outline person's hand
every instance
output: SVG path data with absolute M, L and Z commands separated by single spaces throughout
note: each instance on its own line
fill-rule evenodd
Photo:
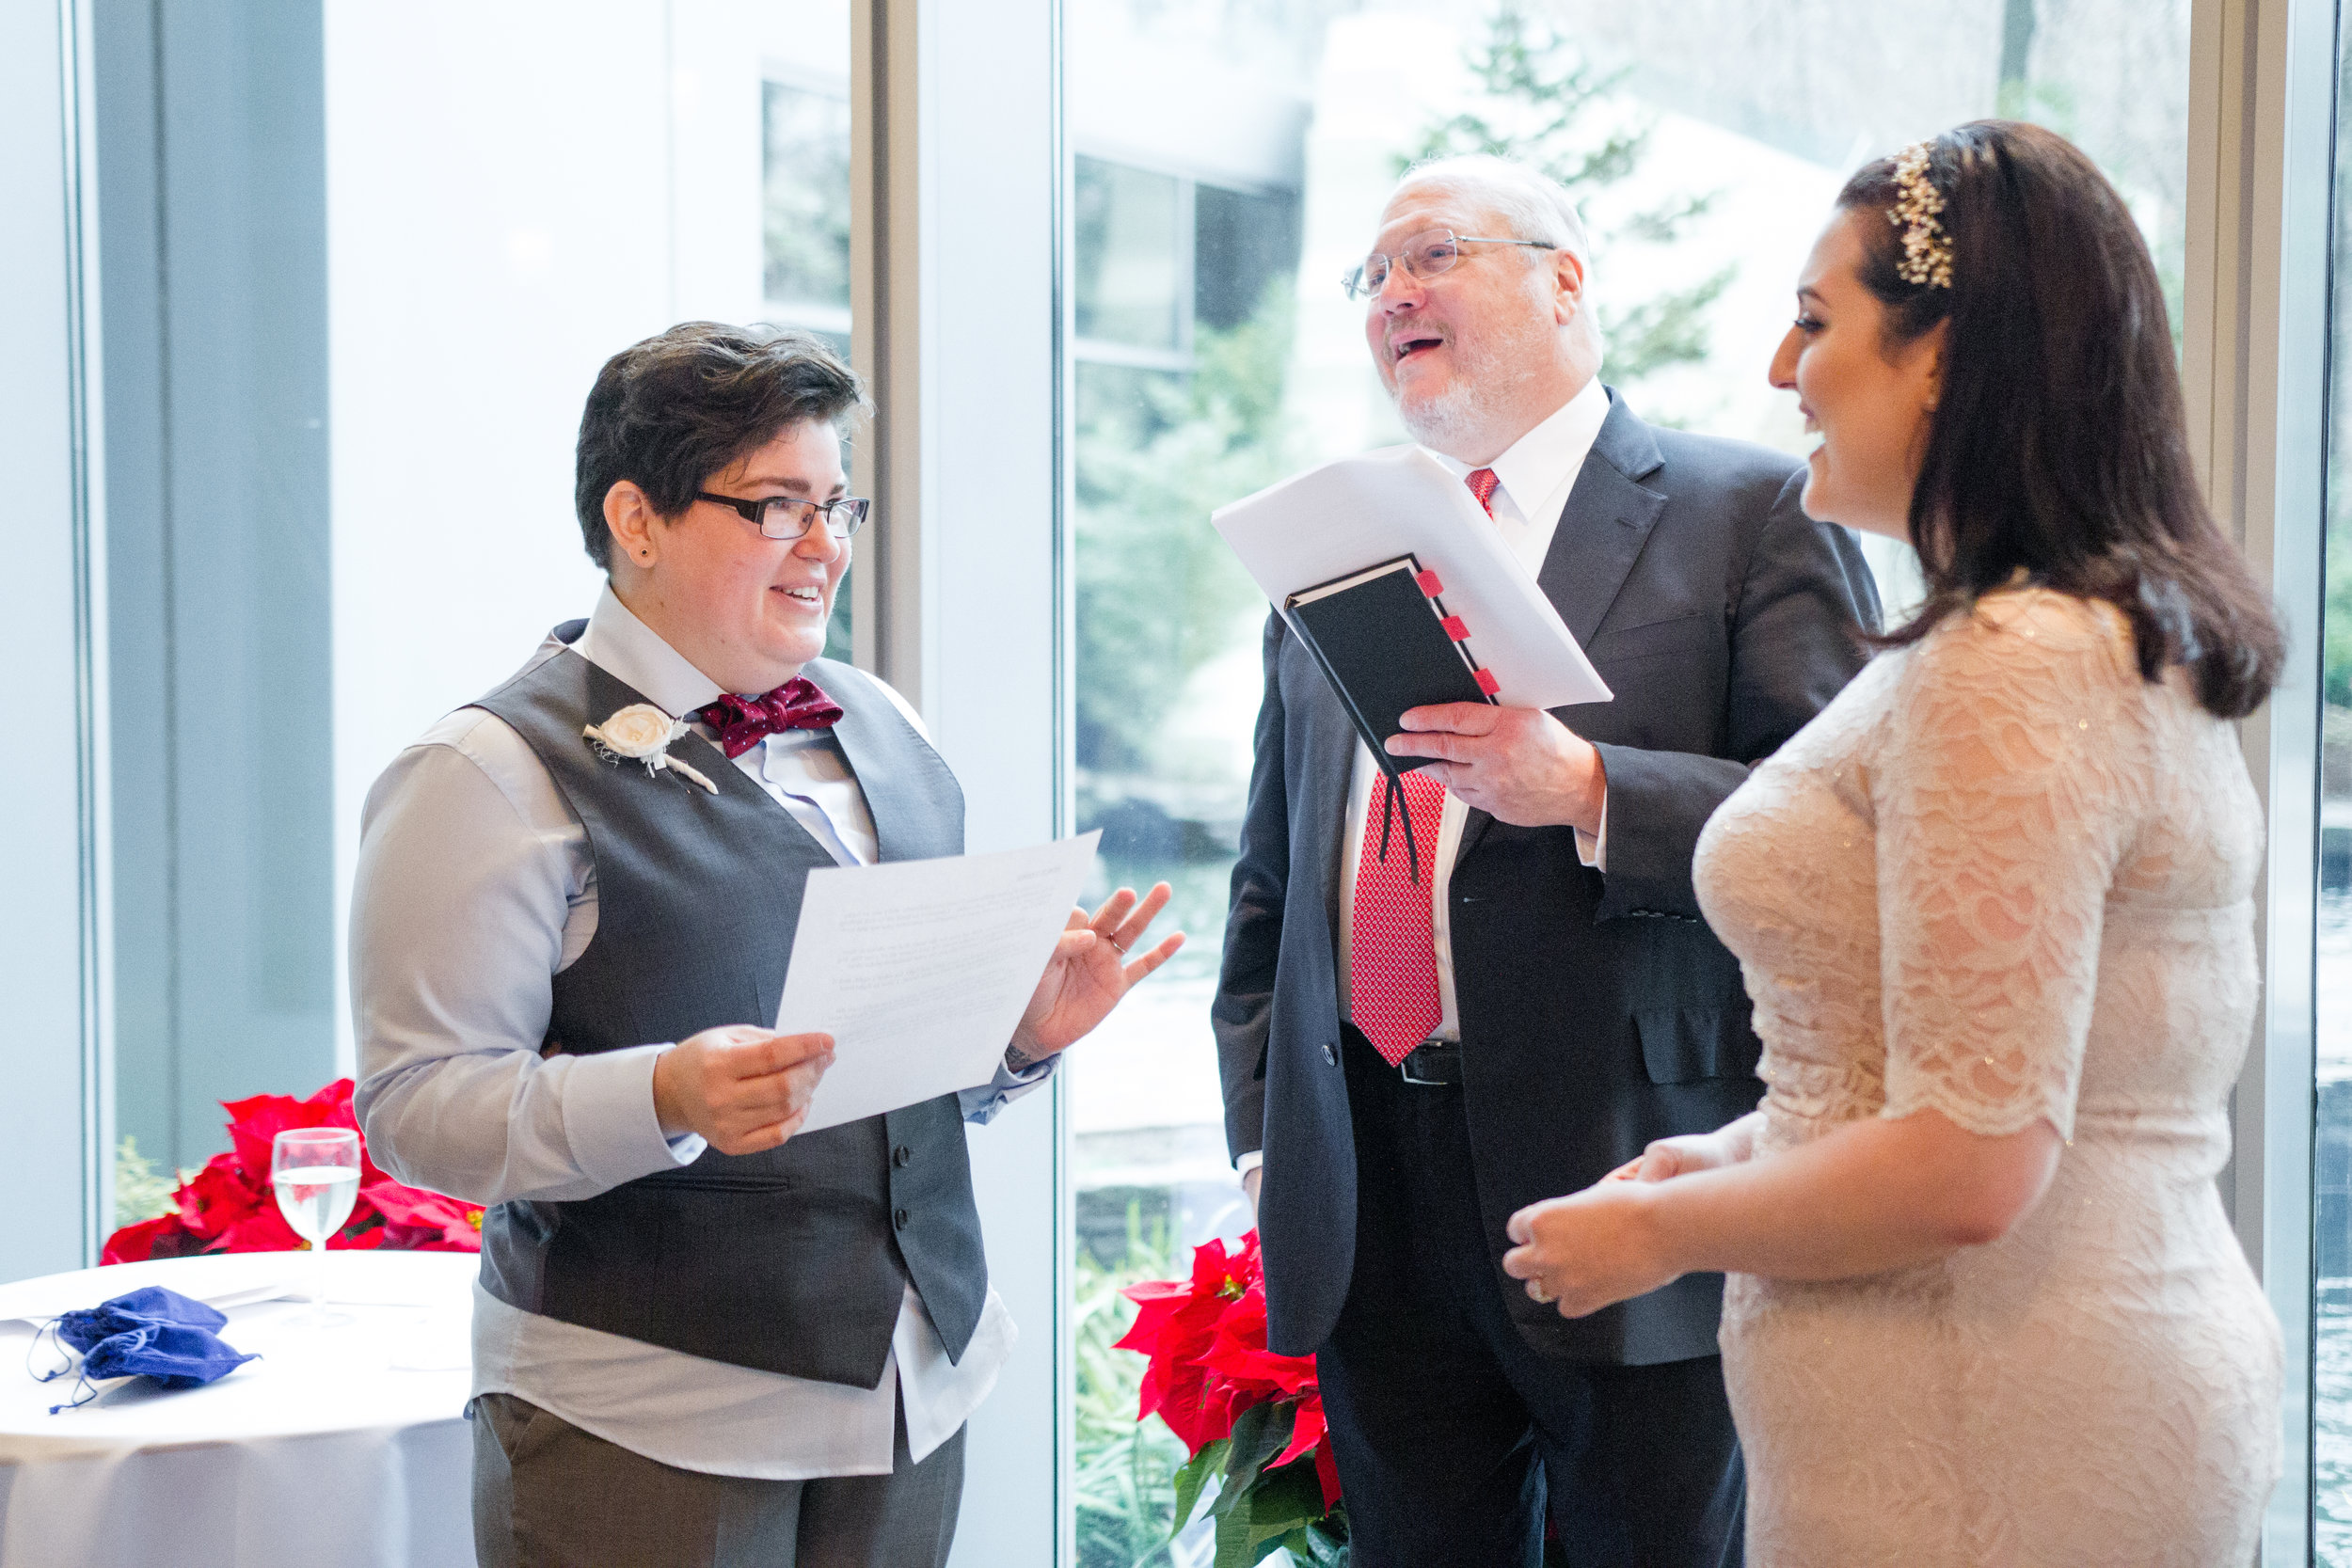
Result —
M 1184 932 L 1173 933 L 1139 955 L 1135 947 L 1172 894 L 1169 885 L 1161 881 L 1139 900 L 1131 889 L 1120 888 L 1093 915 L 1074 909 L 1016 1030 L 1007 1054 L 1008 1065 L 1017 1072 L 1058 1053 L 1097 1026 L 1131 988 L 1152 974 L 1184 944 Z
M 1597 835 L 1606 796 L 1605 769 L 1597 749 L 1544 710 L 1455 702 L 1406 709 L 1400 718 L 1406 733 L 1390 737 L 1385 748 L 1392 755 L 1440 759 L 1422 770 L 1465 802 L 1514 826 L 1568 825 Z
M 834 1060 L 834 1038 L 823 1033 L 783 1035 L 755 1026 L 737 1024 L 704 1030 L 661 1054 L 654 1069 L 653 1090 L 657 1117 L 665 1137 L 696 1132 L 724 1155 L 740 1155 L 780 1147 L 801 1126 L 818 1081 Z
M 1241 1178 L 1241 1183 L 1250 1204 L 1254 1225 L 1257 1215 L 1263 1180 L 1263 1166 L 1260 1164 L 1244 1173 Z
M 1513 1214 L 1505 1229 L 1517 1245 L 1503 1256 L 1504 1273 L 1526 1282 L 1527 1294 L 1539 1303 L 1554 1304 L 1563 1317 L 1577 1318 L 1669 1284 L 1683 1272 L 1665 1260 L 1649 1220 L 1660 1191 L 1654 1184 L 1606 1179 L 1582 1192 L 1529 1205 Z
M 1739 1157 L 1721 1131 L 1715 1132 L 1677 1136 L 1651 1142 L 1641 1155 L 1611 1172 L 1605 1180 L 1656 1182 L 1736 1163 Z

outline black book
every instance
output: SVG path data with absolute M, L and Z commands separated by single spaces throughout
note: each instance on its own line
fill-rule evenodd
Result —
M 1495 703 L 1493 677 L 1477 667 L 1467 645 L 1468 627 L 1443 610 L 1439 581 L 1407 554 L 1292 594 L 1284 601 L 1290 623 L 1320 666 L 1353 723 L 1391 783 L 1384 811 L 1400 802 L 1396 780 L 1432 759 L 1392 756 L 1384 749 L 1387 738 L 1402 732 L 1401 714 L 1411 707 L 1454 702 Z

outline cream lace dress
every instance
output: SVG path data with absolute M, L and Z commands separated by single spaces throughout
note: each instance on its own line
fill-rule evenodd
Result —
M 2229 1151 L 2225 1101 L 2249 1041 L 2257 996 L 2251 900 L 2262 840 L 2259 812 L 2232 726 L 2199 708 L 2178 672 L 2152 687 L 2137 674 L 2124 621 L 2108 606 L 2024 588 L 1993 595 L 1911 647 L 1881 657 L 1716 813 L 1697 846 L 1697 891 L 1709 922 L 1741 960 L 1764 1049 L 1759 1154 L 1793 1147 L 1853 1119 L 1933 1109 L 1975 1132 L 2009 1134 L 2044 1117 L 2068 1140 L 2050 1190 L 2004 1239 L 1919 1267 L 1822 1284 L 1732 1275 L 1721 1331 L 1727 1382 L 1748 1464 L 1752 1568 L 2038 1564 L 2216 1567 L 2251 1562 L 2260 1512 L 2277 1476 L 2280 1381 L 2279 1328 L 2227 1223 L 2213 1182 Z

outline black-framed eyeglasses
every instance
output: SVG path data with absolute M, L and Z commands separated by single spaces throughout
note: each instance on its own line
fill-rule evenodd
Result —
M 730 508 L 758 527 L 764 537 L 776 540 L 796 540 L 805 535 L 821 513 L 831 538 L 847 540 L 864 524 L 872 503 L 867 498 L 843 498 L 822 502 L 782 497 L 747 499 L 697 491 L 694 498 Z
M 1561 248 L 1546 243 L 1521 239 L 1459 235 L 1440 228 L 1410 236 L 1393 256 L 1372 251 L 1359 266 L 1350 270 L 1341 280 L 1352 300 L 1375 294 L 1385 285 L 1392 265 L 1401 263 L 1411 277 L 1425 281 L 1452 268 L 1461 258 L 1461 245 L 1502 245 L 1547 250 Z

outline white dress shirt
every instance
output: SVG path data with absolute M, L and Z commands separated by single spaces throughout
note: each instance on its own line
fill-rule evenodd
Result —
M 353 1002 L 363 1072 L 358 1097 L 374 1157 L 397 1178 L 488 1205 L 511 1199 L 577 1200 L 700 1156 L 706 1144 L 695 1134 L 665 1139 L 654 1115 L 651 1078 L 666 1041 L 591 1055 L 539 1055 L 551 1008 L 551 979 L 582 954 L 597 926 L 596 872 L 585 832 L 532 749 L 502 719 L 465 707 L 436 723 L 378 779 L 366 802 L 350 935 Z M 910 1449 L 918 1461 L 952 1434 L 991 1390 L 1017 1334 L 1001 1298 L 992 1290 L 962 1360 L 952 1363 L 913 1288 L 905 1292 L 882 1381 L 867 1390 L 734 1366 L 517 1309 L 475 1287 L 473 1392 L 510 1392 L 612 1442 L 682 1469 L 778 1481 L 892 1471 L 896 1416 L 903 1401 Z M 871 863 L 878 841 L 862 791 L 830 732 L 794 731 L 770 736 L 734 760 L 842 863 Z M 577 643 L 545 642 L 532 658 L 584 657 L 671 713 L 686 714 L 721 695 L 719 688 L 628 610 L 608 587 Z M 982 1121 L 1049 1073 L 1052 1063 L 963 1092 L 965 1118 Z M 886 684 L 883 688 L 920 732 L 922 721 Z
M 1499 482 L 1489 502 L 1495 527 L 1532 577 L 1540 571 L 1574 484 L 1609 410 L 1609 396 L 1597 376 L 1564 405 L 1523 436 L 1490 465 Z M 1454 1041 L 1459 1038 L 1447 894 L 1469 808 L 1450 792 L 1445 799 L 1430 876 L 1434 939 L 1441 1014 L 1434 1036 Z M 1343 1017 L 1350 1006 L 1348 973 L 1355 890 L 1368 814 L 1377 806 L 1382 774 L 1368 747 L 1358 743 L 1343 826 L 1343 863 L 1339 894 L 1340 956 L 1338 981 Z M 1577 850 L 1584 864 L 1606 870 L 1606 793 L 1599 833 L 1590 836 L 1576 829 Z M 1467 480 L 1472 467 L 1431 449 L 1423 449 L 1451 472 Z M 1262 1150 L 1240 1155 L 1235 1167 L 1244 1173 L 1263 1164 Z M 1391 854 L 1400 852 L 1392 837 Z

